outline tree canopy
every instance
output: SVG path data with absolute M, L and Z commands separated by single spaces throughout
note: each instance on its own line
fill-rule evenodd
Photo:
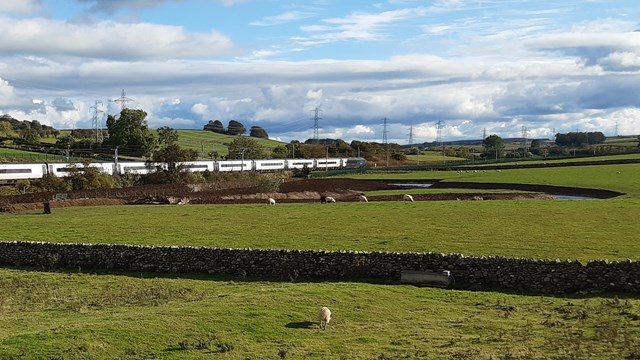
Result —
M 107 119 L 107 127 L 109 136 L 107 140 L 107 144 L 122 146 L 122 153 L 137 155 L 149 155 L 155 147 L 156 143 L 155 139 L 149 130 L 146 119 L 147 113 L 142 110 L 136 109 L 123 109 L 118 117 L 109 115 Z
M 249 137 L 239 137 L 234 139 L 232 143 L 228 146 L 229 154 L 227 155 L 227 159 L 260 159 L 264 157 L 264 153 L 262 147 L 256 140 Z
M 158 162 L 165 163 L 167 167 L 166 171 L 170 173 L 178 172 L 183 170 L 179 163 L 186 161 L 192 161 L 198 159 L 198 152 L 192 149 L 182 149 L 178 143 L 178 134 L 176 130 L 166 126 L 158 129 L 158 149 L 153 152 L 151 158 L 152 162 Z
M 230 120 L 227 129 L 227 134 L 230 135 L 241 135 L 247 132 L 243 124 L 238 121 L 234 120 Z
M 225 132 L 224 126 L 220 120 L 211 120 L 204 126 L 203 130 L 224 134 Z
M 567 146 L 580 147 L 584 146 L 604 143 L 606 139 L 605 135 L 601 132 L 570 132 L 564 134 L 560 133 L 556 134 L 556 138 L 555 143 L 559 146 Z
M 262 127 L 258 126 L 252 126 L 250 130 L 250 136 L 253 137 L 268 139 L 269 137 L 267 133 Z
M 504 156 L 504 150 L 505 146 L 503 140 L 500 136 L 493 134 L 484 139 L 483 144 L 484 148 L 483 157 L 487 158 L 491 158 L 495 157 L 496 158 Z

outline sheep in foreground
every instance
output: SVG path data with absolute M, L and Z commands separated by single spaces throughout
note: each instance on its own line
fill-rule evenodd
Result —
M 368 200 L 366 196 L 364 195 L 359 195 L 358 200 L 359 198 L 359 202 L 368 202 Z
M 268 201 L 268 205 L 276 205 L 276 200 L 272 198 L 269 198 Z
M 336 203 L 336 202 L 335 198 L 328 196 L 327 196 L 325 200 L 327 204 L 328 203 Z
M 414 202 L 414 200 L 412 196 L 408 194 L 404 194 L 403 197 L 403 201 L 407 201 Z
M 329 308 L 325 307 L 321 307 L 318 317 L 319 317 L 319 325 L 321 329 L 325 330 L 331 319 L 331 312 Z

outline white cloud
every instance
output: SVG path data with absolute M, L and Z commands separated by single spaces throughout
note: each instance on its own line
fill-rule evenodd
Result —
M 636 70 L 640 69 L 640 52 L 636 53 L 626 51 L 628 52 L 614 52 L 603 58 L 599 59 L 598 63 L 604 68 L 609 69 L 615 71 L 619 71 Z
M 4 12 L 17 13 L 32 13 L 41 8 L 41 0 L 2 0 L 0 3 L 0 13 Z
M 198 103 L 196 104 L 194 104 L 191 109 L 192 112 L 198 115 L 203 116 L 207 113 L 208 109 L 208 107 L 206 104 Z
M 370 126 L 362 125 L 357 125 L 346 131 L 346 134 L 353 135 L 373 134 L 374 130 Z
M 315 15 L 311 12 L 295 11 L 288 11 L 279 15 L 266 17 L 261 20 L 257 21 L 250 22 L 249 25 L 256 26 L 272 26 L 295 21 L 306 19 Z
M 162 6 L 166 3 L 174 3 L 187 2 L 184 0 L 77 0 L 84 3 L 90 4 L 89 11 L 98 11 L 110 14 L 122 9 L 130 9 L 137 10 L 148 9 Z M 216 0 L 226 6 L 233 6 L 233 5 L 248 1 L 249 0 Z M 22 1 L 20 0 L 12 0 L 15 1 Z
M 0 106 L 5 106 L 10 105 L 16 102 L 17 98 L 15 94 L 13 86 L 10 85 L 8 81 L 4 80 L 0 76 Z
M 3 39 L 0 43 L 0 52 L 17 53 L 39 56 L 71 56 L 87 58 L 100 58 L 125 60 L 209 57 L 232 54 L 237 51 L 229 38 L 216 31 L 205 33 L 188 33 L 182 27 L 144 23 L 121 23 L 110 21 L 104 21 L 88 24 L 74 24 L 62 21 L 39 18 L 18 20 L 0 17 L 0 34 L 3 34 Z

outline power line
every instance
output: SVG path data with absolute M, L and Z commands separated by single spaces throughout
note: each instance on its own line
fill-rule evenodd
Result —
M 314 124 L 314 132 L 313 136 L 315 143 L 318 143 L 319 141 L 319 119 L 320 121 L 321 117 L 319 117 L 319 112 L 322 110 L 317 107 L 313 110 L 314 112 L 314 118 L 313 116 Z
M 410 125 L 409 134 L 409 148 L 412 148 L 413 142 L 413 125 Z
M 387 117 L 383 118 L 383 138 L 382 140 L 383 144 L 387 144 L 388 142 L 388 130 Z
M 134 101 L 133 99 L 126 97 L 126 93 L 124 89 L 122 89 L 121 96 L 121 97 L 111 101 L 117 103 L 121 106 L 121 110 L 123 110 L 127 108 L 127 107 L 126 103 L 129 102 Z
M 444 121 L 440 120 L 436 123 L 437 125 L 437 140 L 435 141 L 439 142 L 442 149 L 443 163 L 445 163 L 445 150 L 442 137 L 442 130 L 444 126 Z
M 98 115 L 99 113 L 103 113 L 104 112 L 100 107 L 104 104 L 100 101 L 95 99 L 95 105 L 89 108 L 94 110 L 93 111 L 93 127 L 95 131 L 95 136 L 96 142 L 98 142 L 99 143 L 103 141 L 103 135 L 101 127 L 100 120 Z

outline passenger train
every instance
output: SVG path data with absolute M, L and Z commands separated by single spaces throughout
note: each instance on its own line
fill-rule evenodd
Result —
M 318 158 L 316 159 L 266 159 L 252 160 L 192 161 L 180 163 L 185 170 L 193 172 L 236 172 L 247 171 L 272 172 L 308 168 L 315 171 L 365 167 L 367 163 L 364 158 Z M 22 179 L 37 179 L 49 174 L 61 177 L 68 176 L 73 167 L 80 168 L 84 166 L 80 163 L 48 163 L 0 163 L 0 184 L 10 184 Z M 91 163 L 87 166 L 98 168 L 101 172 L 112 175 L 129 173 L 140 174 L 152 173 L 157 167 L 163 167 L 161 163 L 151 165 L 141 161 L 137 162 L 123 161 L 121 162 L 97 162 Z

